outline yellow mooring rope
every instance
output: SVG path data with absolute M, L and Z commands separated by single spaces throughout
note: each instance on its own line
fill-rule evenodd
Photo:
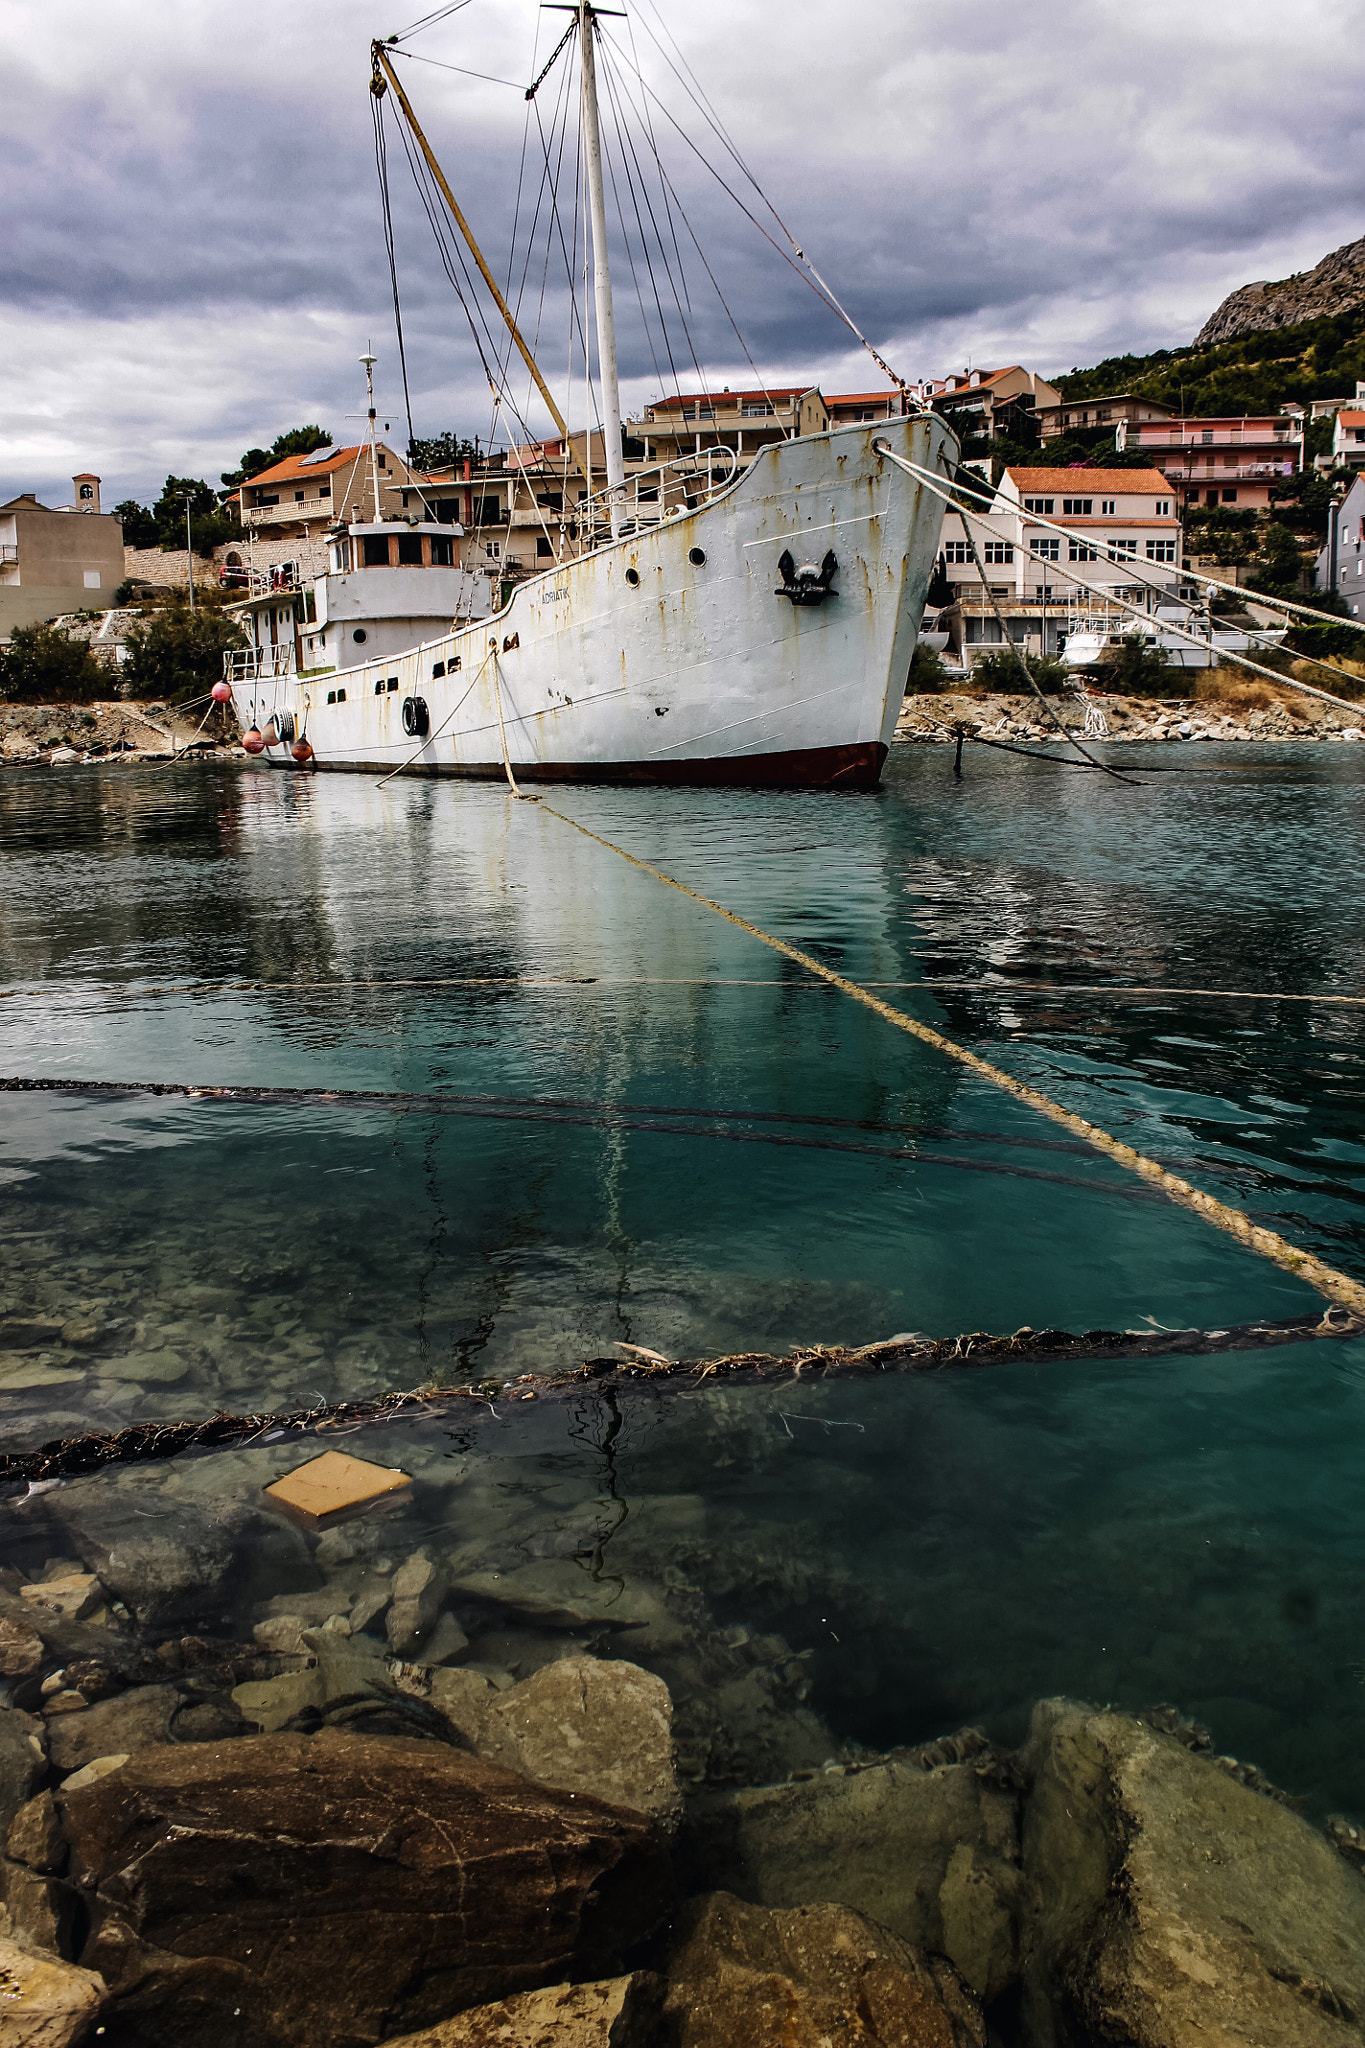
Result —
M 1244 1213 L 1203 1192 L 1145 1155 L 929 1026 L 899 1010 L 786 941 L 767 932 L 540 800 L 537 807 L 662 883 L 698 903 L 866 1007 L 899 1030 L 918 1038 L 1017 1100 L 1052 1120 L 1162 1191 L 1176 1203 L 1191 1210 L 1251 1250 L 1313 1287 L 1328 1301 L 1340 1305 L 1358 1317 L 1365 1317 L 1365 1285 L 1255 1223 Z

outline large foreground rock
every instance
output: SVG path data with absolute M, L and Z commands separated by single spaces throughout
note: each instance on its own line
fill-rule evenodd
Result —
M 105 2022 L 107 2048 L 357 2048 L 432 2024 L 458 2011 L 566 1977 L 611 1974 L 621 1951 L 650 1933 L 666 1909 L 668 1872 L 657 1830 L 642 1817 L 589 1798 L 554 1792 L 443 1744 L 325 1731 L 315 1736 L 281 1734 L 149 1750 L 79 1791 L 54 1794 L 71 1853 L 70 1874 L 89 1906 L 90 1932 L 79 1960 L 103 1974 L 115 1999 Z
M 1025 1992 L 1026 2039 L 1042 2048 L 1308 2048 L 1358 2048 L 1365 2031 L 1365 1877 L 1348 1866 L 1319 1833 L 1280 1803 L 1238 1784 L 1213 1763 L 1134 1719 L 1062 1701 L 1036 1707 L 1026 1761 L 1035 1779 L 1023 1826 L 1025 1869 L 1038 1904 L 1027 1937 Z
M 541 1783 L 576 1793 L 581 1792 L 651 1815 L 670 1828 L 682 1811 L 672 1743 L 672 1702 L 666 1684 L 655 1675 L 624 1661 L 571 1656 L 544 1666 L 517 1686 L 501 1693 L 475 1674 L 461 1671 L 434 1673 L 431 1694 L 476 1752 Z
M 98 1976 L 49 1956 L 37 1955 L 5 1938 L 0 1938 L 0 2048 L 75 2048 L 88 2039 L 103 2007 L 105 1987 Z
M 657 2022 L 663 1983 L 646 1972 L 577 1985 L 559 1985 L 468 2011 L 433 2028 L 387 2044 L 387 2048 L 657 2048 Z
M 847 1775 L 828 1773 L 806 1782 L 743 1791 L 732 1801 L 729 1881 L 744 1897 L 771 1906 L 792 1907 L 821 1897 L 855 1908 L 917 1950 L 946 1955 L 976 1994 L 989 2003 L 1017 1978 L 1017 1927 L 1022 1891 L 1017 1798 L 970 1761 L 923 1769 L 918 1762 L 891 1762 Z
M 664 2039 L 674 2048 L 893 2048 L 981 2048 L 986 2038 L 979 2010 L 946 1963 L 928 1964 L 895 1937 L 846 1907 L 824 1904 L 773 1912 L 716 1892 L 688 1905 L 681 1916 L 665 2001 Z

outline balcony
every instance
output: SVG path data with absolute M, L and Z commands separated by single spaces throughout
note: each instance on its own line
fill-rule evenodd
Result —
M 17 544 L 4 543 L 0 545 L 0 565 L 18 565 L 18 549 Z
M 251 528 L 302 520 L 307 521 L 332 520 L 333 498 L 329 495 L 307 498 L 301 502 L 292 499 L 269 504 L 243 507 L 243 523 Z
M 1237 481 L 1291 476 L 1297 473 L 1299 465 L 1296 461 L 1240 462 L 1235 465 L 1214 464 L 1197 460 L 1190 463 L 1163 461 L 1158 465 L 1170 482 L 1196 482 L 1208 484 L 1233 483 Z

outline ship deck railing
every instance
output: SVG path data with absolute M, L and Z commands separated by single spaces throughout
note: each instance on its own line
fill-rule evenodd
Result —
M 223 657 L 223 678 L 231 685 L 266 679 L 276 679 L 295 676 L 295 651 L 292 641 L 265 647 L 236 648 L 225 650 Z

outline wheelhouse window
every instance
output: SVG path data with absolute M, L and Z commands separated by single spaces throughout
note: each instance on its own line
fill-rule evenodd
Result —
M 400 565 L 409 566 L 422 566 L 422 538 L 420 534 L 404 533 L 398 536 L 398 560 Z
M 389 566 L 389 552 L 388 537 L 384 535 L 363 535 L 363 558 L 365 567 L 380 566 Z
M 431 536 L 431 565 L 450 567 L 453 563 L 453 542 L 449 536 Z

